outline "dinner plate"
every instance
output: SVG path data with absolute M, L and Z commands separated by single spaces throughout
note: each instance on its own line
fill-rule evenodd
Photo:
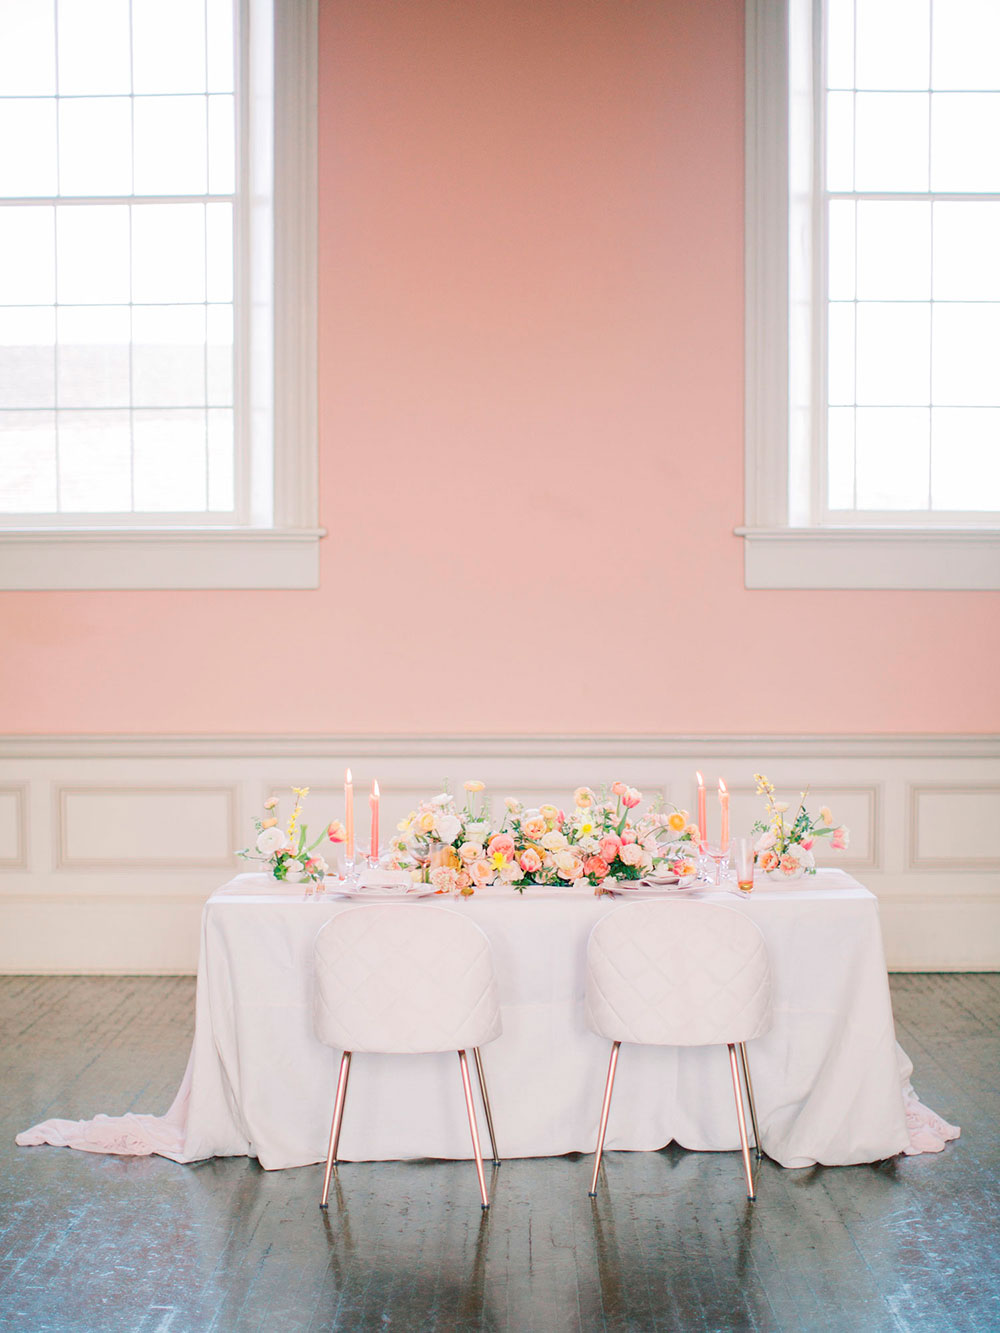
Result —
M 327 887 L 326 892 L 358 900 L 378 901 L 416 899 L 435 895 L 438 891 L 430 884 L 415 884 L 408 888 L 391 885 L 382 886 L 348 887 L 344 885 L 337 887 Z

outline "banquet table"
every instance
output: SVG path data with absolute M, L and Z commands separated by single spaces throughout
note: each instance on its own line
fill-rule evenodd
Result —
M 266 1170 L 306 1165 L 325 1158 L 340 1053 L 321 1044 L 312 1033 L 313 949 L 317 931 L 336 914 L 357 909 L 355 901 L 331 892 L 309 893 L 258 874 L 240 874 L 210 897 L 203 912 L 194 1042 L 182 1087 L 166 1116 L 99 1117 L 87 1122 L 51 1121 L 17 1137 L 20 1143 L 56 1142 L 94 1151 L 155 1152 L 182 1162 L 229 1155 L 254 1155 Z M 896 1044 L 876 898 L 843 871 L 824 870 L 790 887 L 758 882 L 750 896 L 706 888 L 696 895 L 749 916 L 764 934 L 772 969 L 773 1025 L 750 1049 L 762 1145 L 769 1157 L 787 1167 L 872 1162 L 906 1151 L 934 1150 L 959 1133 L 919 1105 L 906 1082 L 912 1068 Z M 610 1045 L 585 1027 L 583 1002 L 587 940 L 593 925 L 628 897 L 529 887 L 523 895 L 506 888 L 481 890 L 468 899 L 439 896 L 419 899 L 416 911 L 461 913 L 481 927 L 491 942 L 498 980 L 504 1034 L 483 1049 L 500 1157 L 529 1157 L 593 1151 Z M 340 1144 L 340 1159 L 466 1158 L 472 1155 L 457 1058 L 447 1053 L 415 1056 L 355 1055 Z M 606 1149 L 655 1150 L 673 1141 L 696 1151 L 737 1149 L 738 1132 L 726 1049 L 626 1046 L 621 1051 Z

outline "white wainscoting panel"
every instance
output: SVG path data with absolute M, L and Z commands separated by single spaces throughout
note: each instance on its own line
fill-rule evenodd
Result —
M 201 905 L 214 888 L 241 868 L 234 849 L 250 843 L 253 817 L 269 794 L 278 794 L 283 824 L 291 811 L 291 785 L 310 786 L 303 816 L 313 838 L 343 812 L 342 784 L 345 766 L 353 767 L 359 844 L 368 838 L 368 785 L 374 776 L 381 782 L 383 841 L 418 800 L 474 777 L 485 781 L 496 812 L 508 793 L 532 803 L 568 804 L 577 785 L 603 785 L 619 778 L 695 813 L 697 768 L 706 776 L 710 822 L 718 826 L 716 783 L 721 774 L 730 785 L 732 835 L 747 832 L 764 807 L 754 791 L 753 773 L 765 772 L 792 807 L 808 783 L 810 810 L 825 804 L 852 832 L 847 852 L 820 851 L 820 860 L 846 868 L 879 895 L 888 964 L 896 970 L 1000 969 L 1000 744 L 995 737 L 309 737 L 76 737 L 9 737 L 0 741 L 0 972 L 178 973 L 196 970 Z

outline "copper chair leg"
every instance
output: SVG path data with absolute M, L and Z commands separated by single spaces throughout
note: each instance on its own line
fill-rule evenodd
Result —
M 493 1158 L 493 1166 L 499 1166 L 500 1162 L 496 1142 L 490 1102 L 488 1094 L 481 1052 L 479 1048 L 473 1048 L 473 1055 L 487 1123 Z
M 741 1042 L 738 1045 L 744 1080 L 748 1097 L 752 1127 L 754 1136 L 755 1152 L 758 1161 L 762 1160 L 763 1154 L 761 1140 L 758 1123 L 748 1057 L 745 1043 Z
M 337 1154 L 351 1061 L 351 1051 L 344 1051 L 341 1062 L 336 1094 L 320 1208 L 327 1210 L 331 1175 Z
M 615 1041 L 612 1048 L 605 1093 L 602 1107 L 592 1182 L 589 1194 L 592 1198 L 596 1195 L 597 1183 L 602 1157 L 617 1062 L 621 1042 Z
M 465 1050 L 459 1050 L 458 1054 L 472 1140 L 481 1195 L 483 1210 L 490 1206 L 486 1187 L 483 1163 L 471 1086 Z
M 755 1198 L 755 1193 L 746 1128 L 746 1123 L 735 1046 L 729 1042 L 728 1047 L 740 1137 L 742 1154 L 747 1186 L 747 1196 L 752 1202 Z

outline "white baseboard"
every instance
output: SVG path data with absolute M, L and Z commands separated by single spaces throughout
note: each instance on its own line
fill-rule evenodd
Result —
M 0 972 L 177 974 L 196 969 L 201 905 L 213 889 L 240 869 L 232 849 L 248 841 L 252 817 L 269 792 L 310 784 L 306 815 L 317 828 L 340 813 L 344 766 L 352 765 L 360 792 L 372 776 L 380 778 L 386 827 L 447 781 L 456 790 L 468 776 L 484 779 L 497 802 L 509 793 L 564 802 L 581 782 L 596 786 L 620 777 L 689 809 L 695 804 L 695 768 L 726 779 L 733 791 L 733 832 L 748 825 L 759 809 L 751 774 L 761 770 L 793 797 L 808 782 L 816 805 L 826 803 L 853 830 L 849 852 L 828 855 L 879 895 L 888 963 L 895 970 L 1000 970 L 1000 820 L 1000 742 L 992 736 L 744 737 L 698 737 L 254 737 L 10 737 L 0 741 Z

